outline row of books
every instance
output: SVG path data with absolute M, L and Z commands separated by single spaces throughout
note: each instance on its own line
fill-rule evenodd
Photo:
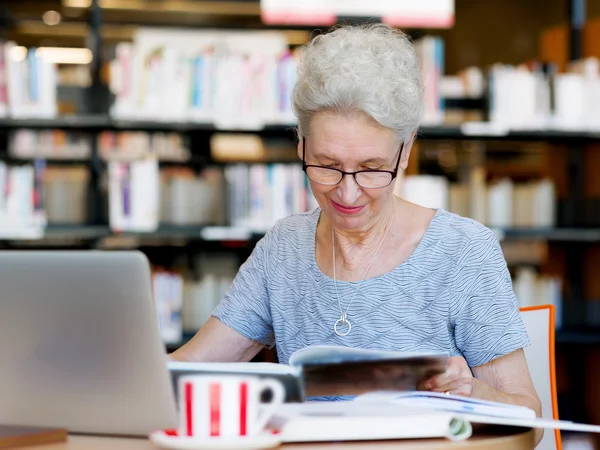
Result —
M 189 160 L 191 156 L 188 138 L 180 133 L 175 133 L 132 131 L 123 131 L 119 132 L 111 131 L 102 131 L 98 137 L 98 150 L 101 158 L 105 160 L 131 160 L 147 158 L 156 158 L 162 161 L 177 161 L 184 162 Z
M 297 54 L 289 50 L 286 35 L 280 32 L 248 32 L 173 30 L 159 30 L 142 28 L 137 31 L 132 43 L 120 43 L 116 49 L 116 57 L 111 64 L 111 90 L 116 94 L 116 100 L 111 110 L 111 116 L 120 119 L 195 122 L 213 123 L 220 128 L 261 128 L 266 124 L 294 122 L 290 102 L 291 92 L 296 76 Z
M 10 135 L 8 145 L 8 151 L 11 156 L 18 159 L 44 158 L 45 159 L 85 159 L 91 157 L 92 147 L 92 138 L 89 134 L 73 131 L 68 131 L 56 129 L 38 130 L 23 128 L 14 131 Z
M 186 168 L 167 168 L 160 171 L 160 211 L 159 222 L 163 224 L 182 226 L 205 225 L 222 225 L 226 223 L 226 212 L 224 206 L 227 201 L 225 195 L 223 170 L 216 168 L 207 168 L 198 173 Z
M 219 129 L 260 129 L 269 124 L 293 124 L 295 120 L 291 106 L 291 91 L 296 79 L 296 69 L 302 50 L 289 50 L 285 33 L 274 31 L 201 31 L 140 28 L 131 42 L 117 44 L 115 59 L 111 63 L 110 87 L 117 97 L 109 112 L 114 119 L 212 123 Z M 597 58 L 590 57 L 570 64 L 566 73 L 558 73 L 555 65 L 530 62 L 514 66 L 498 63 L 487 70 L 485 78 L 479 68 L 471 68 L 451 76 L 444 75 L 444 42 L 440 37 L 426 36 L 414 42 L 425 82 L 424 125 L 439 125 L 451 120 L 453 112 L 446 110 L 443 99 L 460 95 L 466 98 L 481 94 L 486 80 L 489 99 L 489 127 L 501 129 L 561 129 L 579 131 L 600 131 L 600 64 Z M 33 48 L 27 49 L 12 42 L 0 42 L 0 115 L 21 118 L 52 118 L 58 114 L 57 97 L 58 78 L 56 65 Z M 476 116 L 462 114 L 458 117 L 468 121 Z
M 529 266 L 521 266 L 516 268 L 513 278 L 513 288 L 520 307 L 529 307 L 550 304 L 554 305 L 556 309 L 555 320 L 555 325 L 557 329 L 562 328 L 562 291 L 563 285 L 562 280 L 558 277 L 546 275 L 542 275 L 533 268 Z
M 186 277 L 185 282 L 183 307 L 181 311 L 182 327 L 185 332 L 194 332 L 203 326 L 218 303 L 223 298 L 230 287 L 239 268 L 239 261 L 234 255 L 223 253 L 212 253 L 208 255 L 198 255 L 196 262 L 197 271 L 190 277 Z
M 188 161 L 191 155 L 189 138 L 180 133 L 172 132 L 118 131 L 103 131 L 97 135 L 98 153 L 103 160 L 130 160 L 150 157 L 157 158 L 162 161 Z M 26 159 L 41 158 L 53 160 L 86 159 L 91 158 L 93 135 L 89 133 L 56 129 L 47 129 L 41 130 L 21 128 L 10 133 L 8 144 L 9 155 L 17 159 Z
M 471 184 L 463 183 L 450 183 L 446 177 L 427 175 L 414 175 L 404 177 L 399 183 L 397 190 L 400 196 L 420 205 L 433 208 L 443 208 L 462 216 L 472 218 L 491 227 L 503 228 L 518 227 L 529 227 L 548 228 L 556 226 L 557 204 L 554 182 L 548 178 L 517 183 L 507 177 L 489 182 L 475 179 Z
M 157 266 L 153 268 L 152 279 L 154 300 L 156 304 L 160 331 L 163 341 L 168 344 L 177 344 L 181 342 L 184 333 L 195 332 L 205 324 L 217 304 L 225 295 L 232 283 L 239 266 L 238 259 L 230 254 L 222 254 L 216 253 L 209 256 L 199 255 L 196 262 L 197 273 L 185 273 L 177 268 L 168 270 Z
M 273 226 L 278 219 L 315 208 L 317 204 L 299 164 L 234 164 L 221 169 L 215 168 L 204 170 L 199 177 L 187 169 L 159 170 L 156 160 L 111 162 L 109 168 L 109 224 L 114 231 L 153 231 L 162 223 L 180 225 L 221 224 L 226 223 L 230 226 L 260 233 Z
M 194 226 L 207 225 L 226 225 L 258 233 L 264 232 L 280 218 L 314 209 L 318 206 L 299 163 L 281 164 L 232 164 L 225 167 L 207 167 L 198 173 L 189 168 L 159 168 L 156 158 L 132 161 L 111 161 L 102 183 L 108 207 L 108 222 L 114 231 L 153 232 L 161 224 Z M 469 184 L 451 183 L 443 176 L 414 175 L 398 178 L 397 194 L 408 200 L 426 207 L 446 209 L 462 216 L 473 218 L 491 227 L 504 228 L 521 227 L 550 228 L 556 226 L 556 207 L 555 188 L 552 180 L 542 179 L 519 183 L 506 178 L 487 183 L 482 180 Z M 50 223 L 70 224 L 85 223 L 87 205 L 86 194 L 90 179 L 88 168 L 84 166 L 62 167 L 46 167 L 40 159 L 33 164 L 14 166 L 2 165 L 4 174 L 0 181 L 4 196 L 0 198 L 3 223 L 24 223 L 42 214 Z
M 108 220 L 110 228 L 116 232 L 128 231 L 139 232 L 153 232 L 162 224 L 183 226 L 216 225 L 224 224 L 226 220 L 226 201 L 224 195 L 225 189 L 223 171 L 217 168 L 208 168 L 197 174 L 189 169 L 180 169 L 176 168 L 159 170 L 157 160 L 148 159 L 140 161 L 109 162 L 107 186 L 108 198 Z
M 540 130 L 553 129 L 575 131 L 600 131 L 600 64 L 598 58 L 591 57 L 570 64 L 566 73 L 558 73 L 555 65 L 549 64 L 532 63 L 515 66 L 499 64 L 492 67 L 489 73 L 490 123 L 501 128 L 516 130 Z
M 292 214 L 305 212 L 313 209 L 318 205 L 311 191 L 308 181 L 299 164 L 292 164 L 238 164 L 230 165 L 225 168 L 225 176 L 228 199 L 228 222 L 235 227 L 245 228 L 257 232 L 263 232 L 272 226 L 279 219 Z
M 0 225 L 1 237 L 42 237 L 44 224 L 83 225 L 87 222 L 88 199 L 87 194 L 90 181 L 90 172 L 87 166 L 38 166 L 35 170 L 33 165 L 10 166 L 0 162 L 0 185 L 1 189 L 0 202 Z M 158 222 L 163 225 L 188 226 L 213 225 L 223 225 L 225 220 L 223 173 L 221 169 L 208 168 L 197 174 L 190 169 L 166 168 L 159 171 L 160 184 Z M 36 234 L 23 234 L 21 230 L 28 223 L 36 224 Z M 119 225 L 126 219 L 113 216 L 114 229 L 118 231 Z M 135 189 L 142 192 L 143 202 L 150 198 L 143 195 L 146 188 L 138 182 Z M 136 228 L 132 225 L 129 230 L 147 231 L 148 228 Z M 140 210 L 132 205 L 131 211 L 135 213 Z M 103 185 L 109 186 L 111 181 L 107 180 Z M 138 176 L 138 172 L 135 168 L 132 172 Z M 39 222 L 39 217 L 44 217 L 43 221 Z
M 259 129 L 269 124 L 293 124 L 295 120 L 291 106 L 291 92 L 296 79 L 296 70 L 302 49 L 290 50 L 284 33 L 256 31 L 234 32 L 171 30 L 139 29 L 132 43 L 118 43 L 115 59 L 111 62 L 111 89 L 117 97 L 110 114 L 116 119 L 214 123 L 219 129 Z M 438 37 L 428 36 L 415 42 L 426 84 L 424 124 L 434 125 L 443 123 L 442 81 L 444 74 L 444 41 Z
M 103 184 L 107 196 L 109 225 L 115 231 L 128 231 L 149 232 L 156 230 L 159 225 L 197 226 L 204 225 L 230 225 L 263 232 L 278 219 L 296 212 L 302 212 L 316 206 L 302 172 L 297 165 L 238 165 L 224 169 L 212 167 L 197 173 L 188 168 L 159 168 L 156 160 L 148 159 L 143 161 L 111 162 Z M 2 176 L 0 180 L 3 195 L 0 199 L 3 236 L 8 238 L 12 229 L 16 238 L 21 234 L 16 229 L 43 213 L 49 223 L 62 224 L 86 224 L 87 194 L 91 174 L 86 166 L 48 167 L 31 165 L 11 166 L 2 163 Z
M 57 99 L 57 91 L 58 77 L 56 65 L 40 54 L 36 48 L 27 49 L 19 46 L 12 42 L 6 42 L 0 41 L 0 117 L 10 116 L 16 118 L 52 118 L 58 114 Z
M 234 164 L 221 169 L 205 170 L 199 178 L 193 172 L 184 169 L 164 170 L 160 172 L 156 160 L 147 159 L 142 161 L 111 162 L 109 166 L 109 224 L 114 231 L 138 231 L 145 232 L 155 230 L 161 222 L 180 225 L 226 223 L 232 226 L 263 233 L 279 219 L 295 213 L 305 212 L 316 207 L 316 202 L 299 164 Z
M 41 160 L 34 164 L 10 165 L 0 161 L 0 238 L 42 238 L 46 224 L 86 224 L 87 191 L 90 175 L 89 168 L 82 166 L 58 167 L 46 167 Z

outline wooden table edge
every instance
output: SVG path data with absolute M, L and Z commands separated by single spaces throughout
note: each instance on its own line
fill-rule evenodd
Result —
M 463 449 L 473 450 L 482 449 L 491 450 L 495 449 L 530 450 L 534 449 L 534 429 L 511 429 L 505 434 L 495 433 L 491 435 L 481 434 L 464 441 L 457 442 L 444 439 L 427 439 L 364 441 L 332 442 L 286 443 L 277 448 L 283 449 L 306 450 L 377 449 L 381 450 L 390 449 L 422 450 L 427 449 Z M 161 448 L 144 437 L 134 438 L 107 436 L 97 436 L 70 434 L 67 442 L 39 445 L 34 446 L 35 450 L 111 450 L 115 449 L 132 450 L 146 450 L 157 449 Z

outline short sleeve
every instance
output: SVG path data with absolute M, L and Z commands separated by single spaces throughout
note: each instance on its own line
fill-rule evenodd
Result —
M 268 289 L 269 263 L 274 259 L 278 241 L 277 234 L 278 225 L 274 225 L 256 245 L 248 259 L 242 264 L 231 285 L 224 297 L 213 311 L 212 315 L 228 326 L 246 337 L 269 347 L 274 346 L 274 337 Z
M 481 365 L 531 344 L 520 314 L 518 302 L 513 289 L 511 277 L 501 248 L 497 238 L 491 230 L 485 228 L 471 237 L 459 256 L 453 282 L 454 335 L 456 344 L 471 368 Z

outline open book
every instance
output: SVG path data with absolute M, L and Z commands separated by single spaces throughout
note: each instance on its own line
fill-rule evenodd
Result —
M 280 406 L 268 424 L 268 428 L 278 430 L 283 442 L 353 441 L 370 440 L 432 438 L 447 438 L 451 440 L 463 440 L 472 436 L 472 427 L 469 421 L 449 412 L 431 410 L 419 407 L 405 407 L 399 408 L 392 404 L 349 401 L 340 401 L 336 402 L 324 402 L 290 403 Z
M 310 402 L 299 404 L 283 404 L 269 423 L 269 427 L 279 430 L 283 442 L 332 441 L 373 440 L 425 438 L 447 438 L 453 440 L 464 440 L 471 436 L 474 424 L 481 424 L 528 428 L 556 429 L 583 432 L 600 433 L 600 426 L 574 423 L 569 421 L 538 418 L 533 410 L 525 407 L 475 399 L 429 392 L 402 392 L 380 391 L 360 395 L 352 401 L 343 402 Z
M 300 349 L 291 355 L 289 365 L 270 363 L 203 363 L 171 362 L 167 363 L 176 387 L 179 375 L 196 373 L 231 374 L 248 374 L 279 379 L 286 387 L 286 402 L 303 401 L 306 397 L 323 396 L 353 396 L 376 390 L 414 390 L 418 382 L 445 371 L 448 358 L 447 353 L 409 353 L 352 348 L 337 346 L 318 345 Z

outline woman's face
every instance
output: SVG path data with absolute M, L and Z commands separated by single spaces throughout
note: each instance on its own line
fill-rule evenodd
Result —
M 309 136 L 305 140 L 306 149 L 305 154 L 306 164 L 330 167 L 350 172 L 368 169 L 375 169 L 393 171 L 396 167 L 400 150 L 400 145 L 393 131 L 379 127 L 364 115 L 358 114 L 351 117 L 324 113 L 319 113 L 313 117 Z M 382 212 L 391 205 L 395 179 L 388 186 L 381 188 L 364 188 L 357 184 L 353 176 L 346 175 L 336 186 L 329 186 L 310 181 L 311 188 L 316 199 L 322 210 L 336 228 L 359 232 L 367 230 L 376 223 Z M 404 147 L 400 168 L 405 169 L 408 161 L 409 148 Z M 302 157 L 302 141 L 299 145 L 299 156 Z

